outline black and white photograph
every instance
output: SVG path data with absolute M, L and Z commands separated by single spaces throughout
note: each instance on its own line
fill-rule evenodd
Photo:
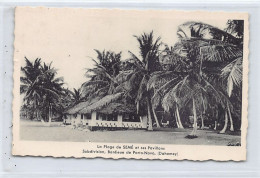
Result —
M 14 143 L 13 150 L 13 155 L 21 155 L 65 157 L 82 157 L 91 158 L 95 157 L 114 158 L 154 159 L 229 160 L 245 160 L 246 154 L 248 68 L 248 17 L 246 13 L 170 11 L 84 9 L 70 8 L 40 8 L 18 7 L 15 12 L 14 75 L 15 84 L 13 109 L 14 113 L 13 124 Z M 63 148 L 70 145 L 71 150 Z

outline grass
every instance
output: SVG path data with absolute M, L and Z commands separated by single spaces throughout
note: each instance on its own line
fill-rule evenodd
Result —
M 144 143 L 151 144 L 170 144 L 193 145 L 231 145 L 235 144 L 239 142 L 240 144 L 241 137 L 237 135 L 219 134 L 215 131 L 209 130 L 198 130 L 197 135 L 199 137 L 192 139 L 188 139 L 184 137 L 191 133 L 192 129 L 160 129 L 154 131 L 138 130 L 119 130 L 113 131 L 101 130 L 90 132 L 82 131 L 84 130 L 73 129 L 69 126 L 62 126 L 62 122 L 53 122 L 50 127 L 45 123 L 29 121 L 21 121 L 20 126 L 20 138 L 23 140 L 48 141 L 55 141 L 78 142 L 96 142 L 119 143 Z

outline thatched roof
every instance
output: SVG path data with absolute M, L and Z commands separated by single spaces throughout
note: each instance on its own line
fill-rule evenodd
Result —
M 87 101 L 79 103 L 74 106 L 70 108 L 66 111 L 65 112 L 65 113 L 70 114 L 75 114 L 76 113 L 84 107 L 85 107 L 89 105 L 89 101 Z
M 107 114 L 111 114 L 115 113 L 119 114 L 128 113 L 135 113 L 136 111 L 136 107 L 133 105 L 124 104 L 120 103 L 115 103 L 113 102 L 111 103 L 99 110 L 100 113 Z
M 98 101 L 80 110 L 79 113 L 83 114 L 90 113 L 93 111 L 94 111 L 98 110 L 107 105 L 119 99 L 123 94 L 124 93 L 118 93 L 116 94 L 108 95 L 104 97 Z
M 82 102 L 81 102 L 70 108 L 66 111 L 65 112 L 65 113 L 70 114 L 75 114 L 77 113 L 84 108 L 85 108 L 94 103 L 95 102 L 96 102 L 101 98 L 96 97 L 98 98 L 94 98 L 94 99 Z

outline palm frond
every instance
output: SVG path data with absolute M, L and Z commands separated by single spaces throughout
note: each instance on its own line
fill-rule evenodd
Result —
M 148 76 L 144 75 L 139 85 L 138 91 L 137 92 L 136 103 L 140 101 L 142 98 L 143 100 L 143 96 L 147 91 Z
M 135 72 L 132 70 L 126 70 L 124 71 L 120 71 L 119 73 L 115 78 L 115 82 L 119 84 L 124 82 L 130 79 L 131 75 Z
M 158 89 L 166 83 L 171 80 L 177 77 L 178 76 L 174 73 L 176 72 L 170 71 L 157 71 L 152 73 L 150 78 L 147 84 L 147 90 L 151 90 L 152 89 L 156 90 Z
M 227 42 L 233 44 L 237 44 L 238 40 L 238 39 L 233 36 L 225 31 L 222 30 L 215 27 L 211 25 L 199 22 L 190 21 L 180 25 L 177 32 L 178 36 L 186 38 L 193 38 L 212 39 L 220 40 L 224 42 Z M 181 35 L 181 34 L 185 34 L 186 35 Z
M 240 57 L 238 58 L 227 65 L 222 69 L 221 75 L 227 82 L 227 92 L 229 97 L 231 96 L 233 89 L 233 87 L 234 85 L 239 86 L 241 84 L 242 80 L 242 57 Z
M 243 55 L 242 51 L 243 53 L 242 49 L 239 48 L 233 45 L 227 44 L 220 44 L 216 45 L 213 45 L 203 46 L 200 48 L 201 52 L 202 60 L 207 61 L 217 62 L 222 61 L 226 61 L 231 60 L 238 57 L 240 57 Z
M 188 85 L 188 80 L 187 80 L 189 76 L 187 76 L 183 79 L 178 81 L 179 82 L 175 84 L 174 87 L 169 90 L 164 96 L 162 100 L 162 105 L 165 110 L 168 111 L 171 109 L 169 108 L 173 108 L 175 103 L 176 103 L 179 105 L 181 105 L 181 103 L 186 101 L 187 97 L 189 100 L 191 93 L 192 95 L 192 90 Z M 174 83 L 177 81 L 173 80 Z
M 108 81 L 100 80 L 96 80 L 92 81 L 88 81 L 82 84 L 82 87 L 94 86 L 97 85 L 107 85 L 110 83 Z
M 127 60 L 131 63 L 132 63 L 137 67 L 139 68 L 137 69 L 144 69 L 145 66 L 143 62 L 134 54 L 130 51 L 127 52 L 130 54 L 131 58 Z
M 162 85 L 161 84 L 160 88 L 156 89 L 155 90 L 154 94 L 152 98 L 152 104 L 154 108 L 157 108 L 160 103 L 161 105 L 161 100 L 165 95 L 168 91 L 175 87 L 175 86 L 179 81 L 179 77 L 174 77 L 176 78 L 172 78 L 168 81 Z M 167 105 L 167 109 L 169 108 Z

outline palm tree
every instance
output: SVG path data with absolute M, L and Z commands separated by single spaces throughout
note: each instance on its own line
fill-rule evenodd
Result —
M 154 88 L 155 90 L 153 98 L 153 103 L 157 103 L 161 102 L 163 107 L 167 112 L 171 109 L 179 110 L 187 110 L 188 108 L 192 108 L 194 123 L 193 130 L 190 137 L 195 137 L 197 128 L 197 115 L 199 112 L 202 116 L 205 111 L 205 107 L 211 103 L 212 105 L 220 103 L 223 108 L 229 108 L 226 110 L 231 111 L 232 105 L 227 95 L 222 90 L 219 83 L 214 80 L 219 74 L 224 64 L 242 56 L 242 52 L 240 48 L 233 44 L 227 43 L 227 41 L 233 42 L 236 41 L 234 37 L 222 31 L 205 24 L 192 22 L 181 25 L 177 33 L 180 39 L 171 50 L 167 49 L 169 53 L 164 56 L 168 58 L 168 60 L 172 60 L 173 70 L 156 73 L 154 75 L 149 82 L 148 89 Z M 157 82 L 163 78 L 165 79 L 160 83 Z M 155 87 L 155 83 L 160 86 Z
M 228 20 L 227 23 L 227 27 L 225 29 L 226 32 L 232 35 L 241 41 L 239 42 L 242 43 L 243 43 L 244 33 L 244 20 Z
M 129 93 L 135 93 L 132 91 L 138 91 L 131 97 L 135 98 L 135 100 L 137 107 L 137 111 L 139 114 L 140 110 L 140 107 L 147 106 L 148 122 L 149 123 L 148 130 L 153 130 L 152 125 L 152 116 L 153 114 L 157 127 L 160 127 L 155 111 L 151 104 L 151 95 L 150 91 L 147 91 L 147 85 L 149 78 L 150 80 L 151 73 L 160 70 L 159 55 L 159 48 L 161 44 L 160 40 L 162 39 L 159 37 L 154 41 L 153 31 L 148 34 L 144 33 L 140 36 L 134 36 L 137 40 L 139 44 L 139 47 L 141 59 L 139 59 L 136 55 L 129 51 L 129 53 L 131 57 L 128 61 L 128 62 L 132 63 L 135 67 L 130 75 L 128 82 L 129 89 Z
M 242 77 L 242 73 L 243 65 L 242 66 L 243 57 L 242 55 L 237 58 L 233 60 L 229 63 L 224 66 L 221 72 L 221 76 L 227 83 L 226 87 L 229 98 L 231 96 L 234 86 L 241 88 Z M 242 20 L 228 20 L 227 25 L 226 32 L 227 32 L 241 40 L 241 43 L 243 43 L 244 31 L 244 21 Z M 241 51 L 242 51 L 242 47 L 239 43 L 238 46 L 239 46 Z
M 58 101 L 64 93 L 63 84 L 63 77 L 56 77 L 57 73 L 57 69 L 56 69 L 51 66 L 52 64 L 53 63 L 48 64 L 44 63 L 42 67 L 42 75 L 41 79 L 43 96 L 43 109 L 44 107 L 47 111 L 48 110 L 49 123 L 51 122 L 52 112 L 54 111 L 58 111 L 59 109 Z
M 233 28 L 229 26 L 225 29 L 227 31 L 222 30 L 208 24 L 197 22 L 190 21 L 183 24 L 178 27 L 177 35 L 180 39 L 187 38 L 192 38 L 209 39 L 213 39 L 217 40 L 231 44 L 238 45 L 238 44 L 241 40 L 226 32 L 228 31 L 232 31 Z
M 34 62 L 32 62 L 25 57 L 25 61 L 26 63 L 25 67 L 21 67 L 22 75 L 20 78 L 21 83 L 20 88 L 20 93 L 25 95 L 24 99 L 23 99 L 26 104 L 26 105 L 30 105 L 33 106 L 33 116 L 35 112 L 36 113 L 36 117 L 39 121 L 39 105 L 41 97 L 41 87 L 39 84 L 39 77 L 41 74 L 41 59 L 37 58 Z
M 234 101 L 234 103 L 241 103 L 242 91 L 242 81 L 243 65 L 242 63 L 243 59 L 243 55 L 242 55 L 237 58 L 226 64 L 221 71 L 221 77 L 226 84 L 224 84 L 224 88 L 225 88 L 230 99 Z M 244 21 L 242 20 L 228 20 L 227 25 L 226 32 L 227 32 L 236 37 L 238 40 L 237 46 L 239 46 L 241 51 L 243 50 L 242 48 L 244 33 Z M 233 121 L 231 112 L 229 106 L 227 105 L 228 114 L 230 119 L 230 131 L 234 131 Z M 221 133 L 225 133 L 227 127 L 228 119 L 225 119 L 225 125 L 223 129 L 222 128 Z M 240 110 L 240 112 L 239 116 L 241 117 L 241 104 L 238 105 L 238 110 Z M 235 95 L 233 91 L 235 87 L 236 90 Z
M 94 63 L 94 67 L 90 69 L 87 69 L 86 76 L 90 80 L 82 84 L 82 93 L 85 98 L 93 98 L 99 96 L 101 97 L 115 92 L 115 88 L 119 85 L 116 79 L 116 77 L 119 73 L 120 64 L 121 60 L 121 51 L 120 53 L 116 53 L 109 51 L 106 52 L 105 50 L 102 52 L 95 50 L 97 53 L 97 59 L 98 60 L 92 59 Z
M 242 79 L 242 57 L 240 57 L 232 61 L 223 68 L 221 72 L 221 77 L 227 82 L 226 85 L 227 93 L 229 97 L 231 97 L 234 86 L 241 87 Z
M 239 57 L 228 64 L 222 69 L 221 74 L 222 79 L 227 83 L 223 85 L 226 89 L 226 92 L 229 97 L 235 101 L 233 102 L 241 103 L 241 99 L 242 87 L 242 57 Z M 233 121 L 231 112 L 229 106 L 227 105 L 228 112 L 230 120 L 230 131 L 234 131 Z M 234 94 L 233 93 L 234 87 L 238 88 L 237 89 L 236 95 Z M 226 129 L 226 126 L 224 126 L 224 127 L 221 132 L 221 133 L 225 133 Z M 225 125 L 227 125 L 227 122 L 229 121 L 225 121 Z
M 240 35 L 241 38 L 237 38 L 225 32 L 226 31 L 219 30 L 214 27 L 203 24 L 197 23 L 190 23 L 189 28 L 194 31 L 198 34 L 212 34 L 207 36 L 210 40 L 214 40 L 215 45 L 211 43 L 211 46 L 205 46 L 200 49 L 200 53 L 202 54 L 201 65 L 200 69 L 202 66 L 202 61 L 212 61 L 216 65 L 216 62 L 221 62 L 218 66 L 214 66 L 218 69 L 216 70 L 222 69 L 222 76 L 227 78 L 227 93 L 229 97 L 230 97 L 233 87 L 233 83 L 238 86 L 239 86 L 242 80 L 242 59 L 243 53 L 241 46 L 241 39 L 244 35 Z M 225 123 L 224 127 L 220 133 L 224 133 L 227 127 L 228 117 L 229 116 L 231 124 L 230 130 L 232 131 L 234 130 L 231 112 L 233 105 L 229 104 L 232 102 L 229 102 L 230 98 L 224 97 L 227 101 L 226 100 L 225 115 Z M 220 82 L 214 87 L 226 95 L 223 91 L 223 86 Z M 203 27 L 199 29 L 194 27 L 197 26 Z M 210 56 L 206 60 L 204 56 Z M 223 65 L 227 65 L 223 68 L 222 67 Z M 231 74 L 227 77 L 228 73 Z M 205 32 L 205 28 L 206 30 L 208 32 Z
M 76 99 L 75 101 L 75 96 L 73 96 L 73 91 L 69 90 L 68 88 L 64 88 L 62 94 L 61 94 L 57 104 L 58 107 L 57 108 L 58 113 L 62 116 L 63 116 L 64 112 L 64 111 L 73 106 L 74 106 L 74 105 L 77 101 Z M 80 100 L 82 99 L 81 97 Z
M 73 105 L 78 104 L 81 100 L 82 99 L 81 96 L 81 88 L 78 89 L 74 88 L 73 87 L 73 91 L 70 91 L 70 92 L 72 96 L 72 101 Z
M 160 104 L 161 106 L 163 98 L 169 91 L 171 87 L 172 89 L 181 79 L 175 72 L 171 71 L 159 71 L 153 73 L 147 84 L 147 90 L 149 91 L 153 91 L 154 94 L 152 98 L 152 105 L 155 110 Z M 176 102 L 172 106 L 168 106 L 163 109 L 168 112 L 173 110 L 174 116 L 176 119 L 176 123 L 178 127 L 179 128 L 183 128 L 183 126 L 180 118 L 179 107 Z
M 25 57 L 26 66 L 21 68 L 22 73 L 20 89 L 21 94 L 25 94 L 24 100 L 27 105 L 33 105 L 34 110 L 36 114 L 36 117 L 39 121 L 39 117 L 42 116 L 47 120 L 47 116 L 49 116 L 49 121 L 51 121 L 50 117 L 52 108 L 54 109 L 58 106 L 54 104 L 58 101 L 63 91 L 62 84 L 63 86 L 63 78 L 57 78 L 56 76 L 57 70 L 51 66 L 51 64 L 47 65 L 45 62 L 42 66 L 41 60 L 37 58 L 33 63 Z
M 111 51 L 107 51 L 103 50 L 102 52 L 96 49 L 95 48 L 95 52 L 97 53 L 97 60 L 91 59 L 96 63 L 97 63 L 101 66 L 103 66 L 108 74 L 116 76 L 118 74 L 119 70 L 119 66 L 121 62 L 121 52 L 117 53 Z
M 197 126 L 197 122 L 198 114 L 203 115 L 205 112 L 205 106 L 209 101 L 209 96 L 214 98 L 218 100 L 223 100 L 223 94 L 215 90 L 213 86 L 208 82 L 206 78 L 202 78 L 196 71 L 198 66 L 187 72 L 184 72 L 181 74 L 174 71 L 166 71 L 154 73 L 148 83 L 148 89 L 154 88 L 155 92 L 154 96 L 152 98 L 152 102 L 155 107 L 162 103 L 164 110 L 168 112 L 170 111 L 174 111 L 176 120 L 177 120 L 177 124 L 179 128 L 183 128 L 180 117 L 179 111 L 185 112 L 189 111 L 193 114 L 194 122 L 194 128 L 190 136 L 196 136 Z M 164 81 L 160 82 L 163 77 Z M 154 85 L 160 85 L 156 87 Z

